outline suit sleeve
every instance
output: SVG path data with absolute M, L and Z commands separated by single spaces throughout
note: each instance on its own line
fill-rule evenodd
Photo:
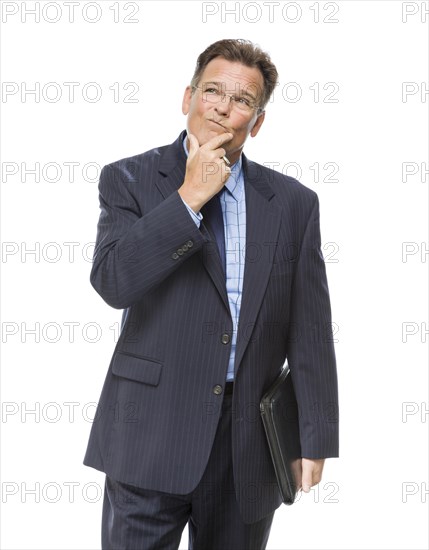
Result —
M 196 213 L 193 210 L 182 197 L 182 200 L 184 203 L 189 213 L 197 226 L 198 227 L 200 227 L 200 223 L 203 218 L 202 214 L 200 212 Z
M 290 334 L 287 357 L 298 405 L 302 457 L 315 459 L 339 456 L 339 433 L 338 390 L 336 360 L 333 341 L 330 300 L 324 260 L 322 256 L 319 215 L 319 203 L 317 195 L 305 230 L 297 263 L 292 289 Z
M 177 269 L 192 255 L 202 247 L 206 239 L 193 220 L 179 193 L 175 191 L 154 208 L 142 216 L 131 186 L 120 169 L 108 164 L 101 171 L 99 185 L 100 214 L 97 229 L 97 234 L 90 280 L 94 288 L 109 305 L 118 309 L 123 309 L 142 299 L 146 293 L 152 290 Z

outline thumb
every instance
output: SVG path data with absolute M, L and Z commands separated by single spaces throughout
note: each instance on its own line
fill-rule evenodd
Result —
M 302 463 L 302 490 L 307 493 L 309 492 L 313 484 L 312 481 L 312 472 L 313 474 L 311 465 L 306 462 L 308 461 L 303 460 Z
M 193 157 L 199 148 L 199 143 L 197 137 L 190 133 L 188 135 L 190 147 L 189 148 L 189 157 Z

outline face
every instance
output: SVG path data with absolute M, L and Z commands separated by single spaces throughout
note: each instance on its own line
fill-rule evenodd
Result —
M 237 161 L 249 133 L 252 137 L 256 136 L 263 122 L 265 113 L 258 114 L 256 109 L 246 112 L 237 108 L 233 101 L 227 95 L 224 100 L 217 103 L 212 103 L 203 100 L 200 88 L 193 91 L 189 85 L 185 91 L 182 106 L 182 112 L 187 116 L 187 132 L 196 136 L 201 146 L 215 136 L 230 131 L 234 136 L 232 140 L 223 145 L 227 156 L 232 163 Z M 230 62 L 222 58 L 218 57 L 209 62 L 201 75 L 198 86 L 202 86 L 206 83 L 218 82 L 223 84 L 223 90 L 227 93 L 242 95 L 247 92 L 255 99 L 257 104 L 260 97 L 260 93 L 263 89 L 263 77 L 259 69 L 248 67 L 237 62 Z

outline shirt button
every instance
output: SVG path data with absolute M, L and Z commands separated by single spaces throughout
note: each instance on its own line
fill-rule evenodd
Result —
M 222 393 L 223 389 L 221 385 L 215 385 L 213 388 L 213 393 L 217 395 L 220 395 Z
M 226 333 L 222 335 L 221 340 L 223 344 L 228 344 L 230 341 L 230 336 Z
M 191 248 L 193 246 L 193 242 L 192 240 L 188 240 L 190 241 L 186 241 L 188 242 L 186 243 L 189 248 Z
M 179 258 L 179 256 L 175 251 L 171 256 L 171 258 L 175 260 Z

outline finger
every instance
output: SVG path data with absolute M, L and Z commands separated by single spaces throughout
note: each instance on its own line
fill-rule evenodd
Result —
M 233 138 L 233 134 L 228 132 L 214 137 L 207 142 L 202 146 L 202 148 L 210 150 L 215 150 L 222 146 L 225 143 L 229 141 Z
M 309 492 L 313 484 L 312 473 L 312 467 L 309 465 L 304 461 L 303 460 L 302 469 L 302 490 L 307 493 Z
M 199 148 L 199 144 L 198 139 L 194 135 L 189 133 L 188 136 L 190 145 L 189 154 L 191 157 L 197 152 Z
M 231 173 L 231 168 L 227 165 L 225 163 L 222 159 L 219 159 L 218 163 L 221 173 L 221 177 L 224 182 L 228 179 Z
M 225 154 L 226 156 L 226 150 L 223 148 L 221 147 L 213 150 L 213 154 L 215 158 L 222 158 Z

